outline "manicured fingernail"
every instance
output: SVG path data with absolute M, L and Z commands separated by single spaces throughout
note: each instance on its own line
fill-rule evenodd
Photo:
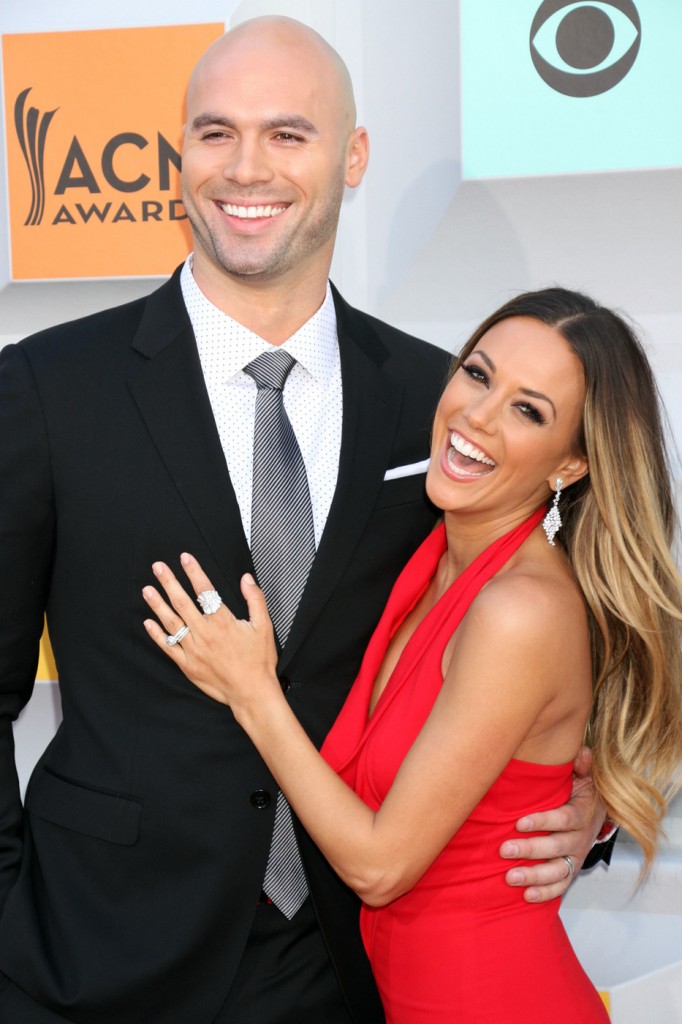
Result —
M 192 560 L 192 556 L 187 553 L 182 553 L 180 556 L 180 561 L 183 566 L 188 565 Z
M 157 576 L 161 576 L 164 568 L 162 563 L 158 562 L 154 562 L 152 566 L 153 573 Z
M 255 580 L 251 574 L 250 573 L 246 573 L 243 578 L 246 583 L 250 585 L 255 585 Z
M 508 841 L 502 844 L 500 852 L 502 857 L 514 858 L 519 856 L 519 849 L 516 843 Z
M 507 874 L 507 881 L 511 884 L 522 885 L 524 880 L 523 877 L 523 873 L 519 870 L 511 869 Z
M 153 588 L 149 587 L 143 587 L 142 593 L 145 599 L 148 600 L 152 599 L 154 592 Z
M 517 826 L 518 831 L 529 831 L 533 830 L 534 826 L 534 820 L 530 817 L 524 817 L 518 821 Z
M 527 902 L 538 902 L 540 899 L 540 893 L 538 889 L 531 888 L 527 890 L 524 895 Z

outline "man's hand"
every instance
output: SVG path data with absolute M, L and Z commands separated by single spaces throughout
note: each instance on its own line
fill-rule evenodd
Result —
M 571 857 L 576 874 L 580 869 L 600 830 L 605 817 L 605 809 L 599 800 L 595 800 L 591 769 L 592 757 L 589 747 L 582 747 L 575 759 L 573 789 L 569 802 L 560 808 L 527 816 L 517 821 L 517 829 L 522 832 L 548 832 L 548 835 L 505 841 L 500 848 L 502 858 L 544 861 L 535 866 L 514 867 L 507 872 L 506 880 L 509 885 L 526 887 L 524 897 L 528 902 L 545 902 L 564 894 L 573 878 L 573 874 L 565 857 Z

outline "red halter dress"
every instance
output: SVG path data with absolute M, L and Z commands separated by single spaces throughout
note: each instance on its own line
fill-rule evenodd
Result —
M 505 872 L 515 864 L 498 856 L 500 843 L 517 835 L 514 822 L 525 814 L 558 807 L 567 801 L 572 787 L 572 764 L 550 765 L 512 760 L 413 889 L 383 908 L 361 907 L 361 932 L 390 1024 L 606 1024 L 608 1017 L 602 1001 L 577 960 L 558 915 L 560 900 L 532 905 L 523 900 L 523 890 L 506 885 Z M 322 749 L 323 756 L 370 808 L 378 810 L 401 764 L 425 722 L 442 685 L 442 658 L 447 644 L 477 593 L 527 538 L 543 517 L 542 508 L 516 528 L 494 542 L 462 573 L 420 623 L 409 640 L 371 716 L 367 717 L 374 681 L 392 636 L 425 592 L 446 546 L 445 528 L 441 525 L 424 541 L 400 575 L 367 650 L 358 677 Z

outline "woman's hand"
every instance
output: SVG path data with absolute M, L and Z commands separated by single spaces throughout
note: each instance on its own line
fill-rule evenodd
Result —
M 144 620 L 145 628 L 158 646 L 183 672 L 187 678 L 211 698 L 230 706 L 235 713 L 251 702 L 261 700 L 271 687 L 273 693 L 282 694 L 276 676 L 277 655 L 272 625 L 268 614 L 264 596 L 249 573 L 242 577 L 241 588 L 249 613 L 249 620 L 237 619 L 223 603 L 214 614 L 203 614 L 183 588 L 167 565 L 157 561 L 152 568 L 167 597 L 167 602 L 153 586 L 143 588 L 143 597 L 162 625 L 152 619 Z M 182 554 L 180 561 L 196 595 L 213 590 L 213 586 L 195 558 L 188 554 Z M 168 645 L 167 638 L 176 634 L 186 626 L 190 630 L 174 645 Z

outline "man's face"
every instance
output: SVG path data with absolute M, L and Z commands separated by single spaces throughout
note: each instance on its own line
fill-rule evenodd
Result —
M 182 169 L 184 203 L 192 226 L 195 245 L 195 271 L 265 282 L 280 279 L 297 280 L 322 261 L 330 262 L 345 183 L 357 184 L 348 173 L 354 131 L 339 95 L 339 82 L 322 57 L 301 47 L 277 47 L 271 42 L 249 38 L 230 44 L 198 70 L 190 87 Z

